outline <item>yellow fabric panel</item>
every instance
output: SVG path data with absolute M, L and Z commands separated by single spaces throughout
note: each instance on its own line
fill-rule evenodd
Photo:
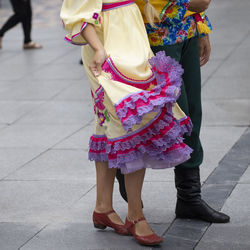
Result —
M 101 23 L 95 26 L 98 36 L 102 43 L 107 53 L 113 61 L 117 69 L 124 75 L 129 78 L 136 80 L 147 80 L 152 74 L 151 68 L 148 61 L 153 55 L 150 46 L 144 24 L 139 9 L 135 3 L 125 7 L 114 9 L 110 11 L 101 12 L 102 4 L 109 2 L 118 2 L 114 0 L 65 0 L 62 8 L 61 15 L 65 24 L 66 29 L 72 34 L 79 34 L 83 22 L 94 23 L 93 14 L 97 12 L 101 19 Z M 114 104 L 123 98 L 130 94 L 141 91 L 141 89 L 110 79 L 107 75 L 103 74 L 97 78 L 89 71 L 89 66 L 94 54 L 93 49 L 88 45 L 82 47 L 82 57 L 84 65 L 90 84 L 90 88 L 94 92 L 101 87 L 104 89 L 104 103 L 110 115 L 110 121 L 104 123 L 102 127 L 98 123 L 98 117 L 95 117 L 95 134 L 105 134 L 109 138 L 115 138 L 126 134 L 114 110 Z M 146 124 L 154 118 L 157 113 L 150 113 L 145 116 L 139 125 L 134 125 L 132 130 L 138 129 Z M 177 105 L 173 110 L 177 117 L 185 116 Z M 83 36 L 78 36 L 77 39 L 83 39 Z

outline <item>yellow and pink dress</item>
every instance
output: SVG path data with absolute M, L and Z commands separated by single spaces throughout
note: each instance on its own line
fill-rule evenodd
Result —
M 160 52 L 155 55 L 151 51 L 142 17 L 136 4 L 131 0 L 126 1 L 104 0 L 64 0 L 61 11 L 61 15 L 65 28 L 70 33 L 64 38 L 72 44 L 82 45 L 82 59 L 89 79 L 94 108 L 95 120 L 94 134 L 90 137 L 89 150 L 89 159 L 96 161 L 107 161 L 110 168 L 120 168 L 123 174 L 134 172 L 142 168 L 149 168 L 160 169 L 173 167 L 188 160 L 192 151 L 183 141 L 183 134 L 191 132 L 192 125 L 190 120 L 182 111 L 175 102 L 180 94 L 180 89 L 183 71 L 181 67 L 174 59 L 167 57 L 164 52 Z M 93 76 L 88 67 L 95 53 L 79 33 L 89 24 L 93 24 L 100 39 L 109 57 L 103 65 L 101 75 L 97 78 Z

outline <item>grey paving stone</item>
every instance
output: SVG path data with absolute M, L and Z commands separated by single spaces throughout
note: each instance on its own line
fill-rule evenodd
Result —
M 248 151 L 250 144 L 249 137 L 250 139 L 250 130 L 248 127 L 247 130 L 246 130 L 244 135 L 241 138 L 235 145 L 235 150 L 239 153 L 244 152 L 248 152 Z M 249 157 L 248 154 L 247 156 Z
M 211 39 L 211 55 L 210 59 L 213 63 L 214 60 L 225 60 L 231 53 L 235 46 L 231 44 L 218 44 L 214 43 L 213 39 Z
M 248 33 L 247 37 L 245 38 L 241 45 L 241 48 L 248 47 L 249 45 L 250 38 L 250 34 Z
M 161 170 L 147 169 L 145 177 L 145 181 L 152 182 L 172 182 L 173 184 L 171 185 L 174 185 L 174 172 L 173 169 L 165 169 Z
M 14 64 L 19 65 L 23 64 L 40 65 L 45 65 L 53 62 L 59 58 L 63 57 L 66 54 L 71 52 L 73 48 L 68 46 L 67 45 L 64 41 L 63 41 L 58 40 L 53 43 L 45 41 L 41 41 L 41 43 L 44 47 L 43 49 L 39 50 L 30 50 L 26 51 L 20 50 L 20 52 L 16 55 L 3 63 L 7 64 L 5 65 L 12 65 Z
M 49 108 L 36 115 L 30 121 L 61 123 L 65 125 L 51 126 L 40 124 L 29 126 L 15 125 L 7 128 L 3 123 L 0 127 L 0 147 L 10 150 L 4 161 L 8 163 L 3 169 L 13 170 L 33 154 L 27 150 L 43 151 L 58 143 L 56 147 L 68 150 L 49 151 L 10 177 L 4 189 L 5 193 L 11 192 L 10 197 L 4 196 L 5 204 L 3 211 L 9 210 L 8 219 L 14 221 L 21 220 L 27 224 L 31 221 L 50 222 L 66 222 L 68 224 L 55 224 L 45 230 L 26 245 L 27 249 L 37 250 L 42 249 L 84 249 L 83 246 L 92 246 L 96 249 L 113 249 L 110 243 L 119 244 L 117 249 L 123 249 L 123 241 L 126 249 L 141 249 L 131 237 L 119 239 L 109 229 L 105 234 L 92 229 L 91 215 L 95 202 L 94 173 L 87 160 L 80 151 L 87 148 L 87 141 L 81 141 L 89 136 L 81 131 L 69 137 L 73 133 L 79 130 L 81 126 L 72 126 L 64 122 L 66 120 L 72 122 L 78 121 L 74 115 L 64 118 L 53 116 L 58 111 L 61 117 L 63 113 L 57 107 L 50 111 Z M 245 126 L 249 126 L 249 80 L 248 60 L 250 35 L 247 36 L 250 2 L 246 0 L 235 1 L 221 0 L 212 2 L 208 14 L 215 30 L 211 35 L 213 53 L 209 64 L 202 69 L 204 85 L 203 89 L 205 124 L 212 127 L 203 127 L 202 136 L 205 153 L 205 159 L 201 170 L 202 182 L 206 179 L 222 159 L 217 177 L 224 178 L 213 180 L 210 185 L 206 184 L 203 191 L 204 197 L 220 206 L 232 187 L 248 162 L 248 144 L 247 140 L 237 146 L 224 158 L 223 157 L 243 132 Z M 82 68 L 78 63 L 80 56 L 80 48 L 66 44 L 62 39 L 65 33 L 58 23 L 51 28 L 46 27 L 52 23 L 54 19 L 46 19 L 44 12 L 36 12 L 36 5 L 35 9 L 33 34 L 36 40 L 44 45 L 44 49 L 39 51 L 22 51 L 22 29 L 18 27 L 7 34 L 4 40 L 4 49 L 0 54 L 1 72 L 13 65 L 12 75 L 5 73 L 0 75 L 0 100 L 47 100 L 63 89 L 60 80 L 72 84 L 55 98 L 56 102 L 61 101 L 66 102 L 90 100 L 87 80 Z M 221 210 L 231 215 L 231 223 L 218 228 L 216 232 L 209 232 L 208 238 L 199 245 L 199 249 L 249 249 L 249 243 L 245 239 L 249 234 L 249 171 L 247 170 Z M 145 205 L 145 213 L 152 226 L 157 233 L 165 232 L 174 218 L 175 194 L 172 169 L 163 171 L 148 171 L 144 187 L 143 198 Z M 176 237 L 167 234 L 161 249 L 192 249 L 197 242 L 197 237 L 208 224 L 192 220 L 175 220 L 172 232 Z M 120 196 L 116 182 L 114 198 L 116 210 L 124 219 L 127 213 L 127 206 Z M 52 183 L 40 187 L 30 180 L 35 177 L 46 182 Z M 89 180 L 93 188 L 86 191 L 83 185 L 84 180 Z M 83 168 L 77 168 L 82 164 L 89 164 L 87 171 L 83 177 Z M 43 6 L 46 1 L 34 0 L 33 3 Z M 195 229 L 185 233 L 184 227 Z M 30 181 L 15 182 L 14 178 Z M 15 112 L 9 112 L 8 117 L 13 117 Z M 44 22 L 44 27 L 37 28 L 40 23 Z M 15 150 L 20 150 L 17 155 L 13 156 Z M 213 75 L 221 63 L 222 67 Z M 69 184 L 64 183 L 68 175 Z M 51 2 L 51 7 L 59 4 Z M 0 20 L 3 13 L 0 8 Z M 79 84 L 73 84 L 74 78 Z M 51 9 L 46 8 L 46 15 Z M 30 80 L 35 82 L 25 85 Z M 17 242 L 10 235 L 10 240 Z M 224 228 L 227 233 L 223 237 Z M 48 83 L 54 81 L 53 86 Z M 10 210 L 6 208 L 10 203 Z M 191 240 L 184 240 L 188 236 Z M 231 242 L 225 242 L 229 238 Z
M 215 170 L 210 176 L 208 180 L 206 182 L 207 184 L 211 184 L 230 183 L 236 183 L 245 171 L 244 165 L 238 166 L 240 165 L 232 164 L 230 167 L 230 164 L 226 164 L 224 165 L 220 165 L 220 167 L 216 169 Z
M 237 144 L 235 144 L 233 148 L 230 150 L 230 154 L 224 155 L 226 156 L 222 159 L 222 163 L 231 167 L 232 168 L 234 168 L 235 165 L 237 168 L 241 168 L 245 167 L 246 168 L 249 163 L 250 157 L 247 153 L 249 147 L 241 147 L 241 149 L 237 148 Z
M 0 222 L 0 249 L 3 250 L 15 250 L 17 249 L 36 234 L 43 226 L 44 225 L 24 224 L 20 223 L 16 223 Z
M 2 50 L 0 56 L 0 62 L 2 63 L 6 62 L 6 61 L 11 59 L 12 57 L 17 55 L 18 52 L 16 51 L 10 51 Z
M 11 84 L 12 86 L 14 82 L 15 85 L 15 81 L 10 81 L 0 80 L 0 94 L 9 89 Z
M 57 149 L 81 149 L 86 151 L 88 150 L 89 140 L 90 136 L 93 134 L 94 130 L 94 126 L 91 122 L 91 124 L 86 126 L 82 128 L 71 136 L 67 138 L 58 144 L 53 148 Z
M 208 230 L 205 235 L 199 243 L 196 248 L 197 249 L 201 250 L 206 249 L 237 249 L 242 250 L 249 249 L 250 245 L 250 241 L 249 237 L 250 233 L 250 226 L 243 226 L 221 225 L 212 225 Z
M 79 83 L 75 84 L 74 84 L 70 86 L 59 94 L 54 100 L 56 101 L 60 100 L 61 101 L 87 101 L 90 103 L 92 103 L 92 101 L 90 89 L 88 81 L 86 78 L 79 80 Z
M 95 206 L 96 198 L 96 192 L 95 181 L 93 181 L 92 184 L 92 189 L 84 193 L 82 193 L 81 197 L 72 204 L 72 206 L 68 207 L 69 208 L 61 212 L 60 217 L 57 217 L 55 221 L 59 223 L 87 223 L 91 224 L 92 222 L 92 214 Z M 124 221 L 127 214 L 127 204 L 121 197 L 118 190 L 118 185 L 119 184 L 115 183 L 113 199 L 113 203 L 115 211 L 118 213 L 120 217 L 121 217 Z
M 45 125 L 41 124 L 33 125 L 20 125 L 16 124 L 8 127 L 0 131 L 0 148 L 40 148 L 47 149 L 51 147 L 65 138 L 72 134 L 76 131 L 81 127 L 78 125 Z
M 153 231 L 158 235 L 163 236 L 164 234 L 167 230 L 171 224 L 172 223 L 150 223 L 150 226 Z
M 86 151 L 80 150 L 49 150 L 34 160 L 12 174 L 8 176 L 7 180 L 55 180 L 88 181 L 95 182 L 95 168 L 93 163 L 88 160 L 88 155 Z
M 18 80 L 24 77 L 25 75 L 30 74 L 39 68 L 39 65 L 21 64 L 17 64 L 11 65 L 12 74 L 9 73 L 10 65 L 1 63 L 0 74 L 0 80 Z
M 218 44 L 235 45 L 239 44 L 243 38 L 242 31 L 238 30 L 235 30 L 235 36 L 230 35 L 230 28 L 225 28 L 225 25 L 222 29 L 217 26 L 216 23 L 213 25 L 215 30 L 217 30 L 217 32 L 213 32 L 210 36 L 210 39 L 214 41 L 214 43 Z M 219 14 L 218 12 L 217 14 Z
M 242 184 L 250 184 L 250 167 L 249 165 L 246 171 L 242 177 L 241 178 L 239 182 Z
M 0 124 L 0 130 L 1 130 L 7 127 L 7 124 Z
M 5 148 L 1 148 L 0 151 L 0 179 L 4 178 L 5 177 L 9 174 L 13 172 L 32 159 L 39 155 L 42 151 L 41 149 L 21 149 L 13 148 L 9 149 Z
M 232 56 L 224 63 L 223 64 L 215 74 L 216 78 L 218 76 L 223 76 L 242 77 L 247 77 L 249 74 L 249 65 L 250 67 L 249 60 L 247 59 L 243 60 L 243 58 L 235 58 Z
M 193 249 L 195 245 L 195 241 L 192 241 L 184 239 L 179 237 L 175 237 L 167 235 L 167 236 L 164 237 L 164 241 L 159 248 L 160 249 L 178 250 L 189 250 Z
M 72 45 L 64 41 L 64 37 L 67 33 L 63 28 L 62 23 L 61 25 L 61 21 L 58 17 L 60 16 L 58 16 L 56 17 L 58 21 L 55 25 L 51 26 L 49 26 L 43 25 L 43 27 L 39 27 L 39 30 L 38 28 L 33 30 L 34 37 L 35 37 L 42 40 L 49 41 L 49 42 L 54 41 L 59 43 L 63 43 L 67 45 L 68 45 L 68 47 L 72 49 Z M 75 47 L 74 45 L 73 48 Z
M 231 216 L 230 224 L 221 225 L 215 224 L 211 226 L 205 235 L 199 243 L 197 249 L 249 249 L 250 245 L 249 237 L 248 236 L 250 232 L 250 224 L 249 201 L 249 184 L 245 184 L 241 180 L 249 177 L 249 167 L 242 177 L 240 181 L 243 184 L 238 184 L 235 188 L 223 207 L 223 211 Z
M 201 130 L 201 141 L 203 145 L 204 153 L 204 160 L 202 166 L 200 167 L 201 175 L 201 179 L 203 183 L 207 178 L 218 165 L 220 161 L 231 148 L 244 132 L 246 128 L 238 127 L 207 127 L 203 126 Z M 222 140 L 218 140 L 219 137 Z
M 55 61 L 56 64 L 74 64 L 75 66 L 79 65 L 79 67 L 81 67 L 83 66 L 79 64 L 79 62 L 81 58 L 81 48 L 77 47 L 77 46 L 72 48 L 72 47 L 67 44 L 63 44 L 68 48 L 71 48 L 71 51 L 65 55 L 64 55 L 57 59 Z M 65 43 L 65 41 L 62 42 Z
M 143 195 L 142 197 L 144 205 L 144 212 L 148 222 L 154 224 L 169 224 L 173 220 L 175 216 L 174 212 L 175 206 L 176 196 L 173 183 L 163 182 L 155 183 L 157 182 L 145 182 L 143 188 Z M 74 222 L 91 223 L 91 216 L 94 208 L 96 193 L 96 189 L 94 188 L 88 192 L 67 211 L 66 210 L 61 222 Z M 127 204 L 120 196 L 118 183 L 115 183 L 113 200 L 114 208 L 123 220 L 127 217 Z
M 244 42 L 239 46 L 238 46 L 234 52 L 233 57 L 234 58 L 237 60 L 242 60 L 240 59 L 249 60 L 250 53 L 249 50 L 250 49 L 249 42 L 249 35 L 248 38 L 244 40 Z
M 0 123 L 10 124 L 14 122 L 26 114 L 27 114 L 33 110 L 37 109 L 37 108 L 43 103 L 38 101 L 30 102 L 26 101 L 22 102 L 12 101 L 0 101 L 0 112 L 1 114 L 0 119 Z
M 39 79 L 58 80 L 62 79 L 63 80 L 79 80 L 83 78 L 84 76 L 84 72 L 83 68 L 79 67 L 70 67 L 66 64 L 61 64 L 55 65 L 57 64 L 52 64 L 50 65 L 45 67 L 37 71 L 30 75 L 30 79 L 35 79 L 33 80 Z
M 227 213 L 231 216 L 231 220 L 230 224 L 233 226 L 244 227 L 244 226 L 249 227 L 250 222 L 249 201 L 249 195 L 250 185 L 248 184 L 244 184 L 239 183 L 235 188 L 233 192 L 226 202 L 223 208 L 223 212 Z M 245 178 L 249 178 L 249 168 L 248 171 L 243 175 L 242 179 Z
M 211 224 L 209 223 L 204 221 L 192 219 L 184 219 L 176 218 L 174 222 L 174 225 L 178 227 L 184 227 L 191 228 L 195 228 L 203 231 L 204 230 Z
M 124 250 L 149 249 L 153 248 L 144 247 L 137 244 L 134 239 L 130 236 L 121 236 L 115 233 L 114 233 L 112 229 L 107 229 L 103 231 L 94 229 L 92 223 L 81 224 L 79 223 L 77 224 L 55 224 L 48 227 L 26 244 L 21 250 L 45 250 L 49 249 L 58 250 L 89 250 L 93 249 L 100 250 L 105 250 L 109 249 L 116 250 Z
M 220 165 L 210 176 L 206 183 L 210 184 L 215 183 L 237 182 L 243 174 L 247 168 L 250 163 L 250 155 L 248 154 L 250 146 L 250 136 L 249 129 L 245 131 L 245 132 L 237 142 L 232 148 L 225 156 L 220 163 Z
M 214 209 L 219 210 L 222 208 L 226 200 L 229 196 L 233 190 L 235 186 L 234 182 L 233 184 L 204 184 L 202 190 L 202 196 L 204 200 L 208 202 L 208 204 L 214 208 Z
M 176 202 L 176 192 L 175 187 L 173 182 L 145 182 L 143 188 L 143 193 L 142 197 L 144 205 L 144 210 L 147 220 L 151 223 L 168 223 L 172 221 L 175 217 L 175 212 L 174 214 Z
M 225 242 L 221 243 L 219 242 L 211 241 L 209 242 L 203 242 L 196 247 L 195 249 L 200 250 L 216 250 L 220 249 L 231 250 L 249 250 L 249 244 L 246 244 L 238 242 Z
M 250 123 L 250 118 L 249 114 L 250 106 L 250 100 L 243 100 L 235 99 L 233 100 L 207 100 L 203 101 L 203 109 L 207 111 L 205 112 L 204 113 L 203 124 L 206 126 L 248 126 Z
M 33 112 L 28 114 L 21 119 L 20 118 L 19 124 L 59 124 L 63 125 L 72 124 L 78 124 L 83 126 L 90 122 L 94 117 L 94 113 L 93 108 L 91 103 L 87 101 L 82 102 L 62 102 L 48 101 Z
M 225 77 L 214 77 L 210 78 L 202 90 L 202 95 L 203 99 L 223 99 L 249 99 L 250 97 L 250 89 L 249 78 L 247 77 L 229 77 L 223 76 Z
M 41 223 L 49 223 L 53 221 L 59 221 L 64 219 L 60 216 L 64 216 L 64 211 L 74 204 L 85 193 L 92 188 L 93 184 L 86 181 L 82 182 L 76 181 L 54 181 L 0 181 L 1 196 L 0 205 L 1 208 L 0 221 L 5 222 Z
M 206 84 L 206 82 L 214 73 L 217 69 L 222 63 L 222 60 L 212 60 L 210 61 L 203 67 L 201 69 L 202 85 Z
M 50 81 L 52 80 L 41 80 L 33 81 L 25 79 L 22 79 L 22 81 L 14 82 L 5 82 L 5 86 L 3 86 L 0 83 L 2 91 L 0 93 L 0 99 L 3 100 L 27 101 L 34 101 L 47 100 L 58 94 L 62 91 L 68 86 L 75 82 L 73 81 L 67 81 L 59 80 L 61 81 L 56 80 Z
M 184 224 L 186 225 L 182 225 L 178 226 L 175 224 L 167 231 L 166 235 L 169 236 L 179 237 L 179 238 L 192 241 L 199 241 L 199 240 L 202 236 L 204 233 L 206 228 L 204 228 L 200 229 L 196 227 L 191 227 L 187 225 L 187 223 Z

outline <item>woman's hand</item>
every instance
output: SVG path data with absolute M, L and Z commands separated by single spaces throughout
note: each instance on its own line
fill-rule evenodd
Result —
M 87 26 L 82 30 L 81 34 L 83 37 L 88 43 L 94 51 L 95 53 L 93 58 L 89 66 L 89 67 L 91 71 L 95 77 L 99 76 L 101 74 L 102 68 L 101 68 L 103 64 L 107 58 L 108 57 L 106 52 L 95 30 L 95 28 L 93 24 L 87 24 Z
M 93 58 L 89 66 L 90 69 L 94 76 L 97 77 L 101 74 L 102 68 L 103 63 L 104 63 L 108 56 L 107 55 L 106 51 L 103 49 L 98 49 L 100 50 L 96 50 Z

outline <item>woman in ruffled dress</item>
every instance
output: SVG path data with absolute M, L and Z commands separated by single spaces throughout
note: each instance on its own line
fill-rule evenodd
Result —
M 102 229 L 111 226 L 119 235 L 133 235 L 140 244 L 149 245 L 155 245 L 161 243 L 163 239 L 152 231 L 145 219 L 142 210 L 141 193 L 146 168 L 163 169 L 176 166 L 188 159 L 192 150 L 182 142 L 184 133 L 190 133 L 192 125 L 190 120 L 175 103 L 180 93 L 182 69 L 176 61 L 166 56 L 164 52 L 158 52 L 155 57 L 150 48 L 145 28 L 139 9 L 133 0 L 120 1 L 114 0 L 64 0 L 61 12 L 61 16 L 66 30 L 70 32 L 65 38 L 68 42 L 78 45 L 87 45 L 82 47 L 82 57 L 85 69 L 89 79 L 95 114 L 95 123 L 94 134 L 90 137 L 89 152 L 89 159 L 95 161 L 97 180 L 97 197 L 93 217 L 94 227 Z M 114 180 L 118 167 L 125 176 L 125 182 L 128 199 L 128 214 L 125 224 L 114 211 L 112 199 Z M 149 20 L 154 20 L 154 8 L 145 0 Z

